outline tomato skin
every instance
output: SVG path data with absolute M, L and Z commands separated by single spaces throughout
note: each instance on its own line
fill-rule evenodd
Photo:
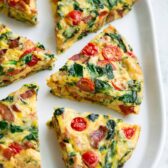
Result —
M 90 168 L 93 168 L 97 165 L 98 161 L 98 156 L 92 151 L 88 151 L 82 154 L 82 159 L 85 164 Z
M 104 47 L 102 51 L 102 54 L 105 60 L 116 61 L 121 61 L 122 57 L 122 53 L 119 47 L 110 45 L 108 45 Z
M 98 49 L 96 45 L 92 43 L 89 43 L 83 48 L 82 53 L 83 54 L 87 56 L 93 56 L 97 54 L 98 53 Z
M 120 82 L 120 80 L 115 79 L 117 80 L 114 79 L 111 83 L 113 84 L 111 85 L 115 88 L 113 89 L 120 91 L 126 89 L 126 88 L 123 83 Z
M 81 117 L 78 117 L 74 118 L 71 122 L 71 128 L 77 131 L 82 131 L 86 129 L 87 125 L 87 123 L 85 119 Z
M 11 6 L 16 6 L 16 4 L 20 1 L 18 0 L 8 0 L 8 4 Z
M 13 144 L 10 144 L 8 148 L 3 151 L 3 156 L 7 158 L 8 159 L 9 159 L 13 156 L 19 153 L 20 153 L 23 148 L 21 145 L 15 142 L 11 143 Z
M 128 51 L 127 53 L 130 57 L 135 58 L 136 58 L 135 54 L 131 51 Z
M 26 64 L 31 67 L 37 64 L 40 59 L 33 55 L 32 56 L 32 60 L 31 61 Z
M 78 88 L 79 86 L 80 90 L 87 92 L 93 92 L 95 89 L 94 81 L 93 83 L 90 79 L 86 78 L 82 78 L 78 81 L 77 86 Z
M 72 19 L 72 21 L 73 25 L 77 25 L 81 22 L 82 18 L 82 12 L 77 10 L 75 10 L 71 11 L 68 15 L 68 17 Z
M 133 113 L 135 113 L 134 108 L 134 106 L 133 106 L 119 105 L 120 110 L 126 115 Z
M 24 53 L 19 57 L 21 58 L 28 54 L 33 53 L 31 52 L 35 51 L 36 48 L 34 47 L 29 49 L 28 49 L 24 51 Z
M 98 61 L 97 65 L 103 67 L 108 64 L 111 64 L 114 71 L 115 69 L 116 71 L 116 67 L 113 62 L 112 64 L 112 61 L 106 60 L 101 60 L 99 61 Z
M 134 129 L 136 128 L 130 128 L 132 127 L 128 128 L 124 128 L 123 130 L 125 135 L 127 139 L 131 139 L 134 135 L 136 130 Z

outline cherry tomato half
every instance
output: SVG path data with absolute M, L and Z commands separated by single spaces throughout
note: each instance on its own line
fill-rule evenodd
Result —
M 26 64 L 31 67 L 37 64 L 37 63 L 40 59 L 33 55 L 31 61 Z
M 128 128 L 124 128 L 123 130 L 125 135 L 127 139 L 130 139 L 134 136 L 135 132 L 135 128 L 130 128 L 132 127 Z
M 83 54 L 87 56 L 93 56 L 97 54 L 98 53 L 98 49 L 96 45 L 92 43 L 89 43 L 83 48 L 82 53 Z
M 68 17 L 72 19 L 72 21 L 73 25 L 77 25 L 81 22 L 82 18 L 82 12 L 77 10 L 75 10 L 71 11 L 68 15 Z
M 87 125 L 87 123 L 85 119 L 81 117 L 78 117 L 74 118 L 71 122 L 71 126 L 74 130 L 78 131 L 82 131 L 86 129 Z
M 94 81 L 93 83 L 90 79 L 86 78 L 82 78 L 78 81 L 77 86 L 77 88 L 78 86 L 80 90 L 88 92 L 93 92 L 95 88 Z
M 110 45 L 108 45 L 104 47 L 102 51 L 102 53 L 103 57 L 107 60 L 116 61 L 121 61 L 122 55 L 122 53 L 119 47 Z
M 92 151 L 88 151 L 82 154 L 82 159 L 85 164 L 90 168 L 93 167 L 91 168 L 95 167 L 98 162 L 98 156 Z

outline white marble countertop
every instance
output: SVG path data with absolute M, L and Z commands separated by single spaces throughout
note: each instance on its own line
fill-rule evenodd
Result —
M 164 89 L 164 95 L 166 100 L 165 102 L 167 105 L 168 97 L 168 57 L 168 0 L 159 0 L 161 1 L 155 0 L 151 0 L 152 8 L 153 11 L 155 24 L 157 41 L 159 52 L 160 65 L 161 65 L 162 78 Z M 168 168 L 168 135 L 167 133 L 167 138 L 163 154 L 162 153 L 162 158 L 159 163 L 158 168 Z M 166 112 L 168 117 L 168 107 Z M 167 129 L 168 127 L 168 121 L 167 123 Z

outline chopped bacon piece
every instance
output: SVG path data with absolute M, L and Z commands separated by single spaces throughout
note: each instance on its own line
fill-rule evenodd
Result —
M 135 113 L 134 108 L 134 106 L 133 106 L 119 105 L 120 110 L 126 115 L 133 113 Z
M 9 107 L 4 104 L 0 103 L 0 115 L 1 115 L 3 120 L 6 120 L 10 122 L 14 121 L 14 115 L 9 108 Z
M 97 148 L 98 148 L 99 142 L 105 137 L 107 130 L 108 129 L 104 126 L 100 126 L 98 130 L 94 131 L 90 136 L 90 142 L 92 147 Z
M 18 107 L 18 106 L 14 104 L 12 105 L 11 106 L 12 110 L 14 110 L 16 112 L 21 112 Z
M 9 41 L 9 48 L 13 49 L 14 48 L 18 47 L 19 45 L 19 41 L 20 37 Z
M 32 97 L 35 93 L 35 91 L 33 90 L 27 90 L 26 92 L 20 95 L 20 96 L 22 99 L 26 99 Z

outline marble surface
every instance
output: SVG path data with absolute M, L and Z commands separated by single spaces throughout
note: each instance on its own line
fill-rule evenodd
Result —
M 154 15 L 154 17 L 156 33 L 157 40 L 159 52 L 160 65 L 161 65 L 162 78 L 164 89 L 164 95 L 166 100 L 165 102 L 167 105 L 168 101 L 168 61 L 168 0 L 159 0 L 161 1 L 155 0 L 151 0 L 152 7 L 152 11 Z M 167 134 L 167 138 L 163 154 L 162 153 L 162 158 L 159 163 L 158 168 L 168 168 L 168 132 Z M 166 112 L 168 117 L 168 107 Z M 167 123 L 167 129 L 168 127 L 168 121 Z

